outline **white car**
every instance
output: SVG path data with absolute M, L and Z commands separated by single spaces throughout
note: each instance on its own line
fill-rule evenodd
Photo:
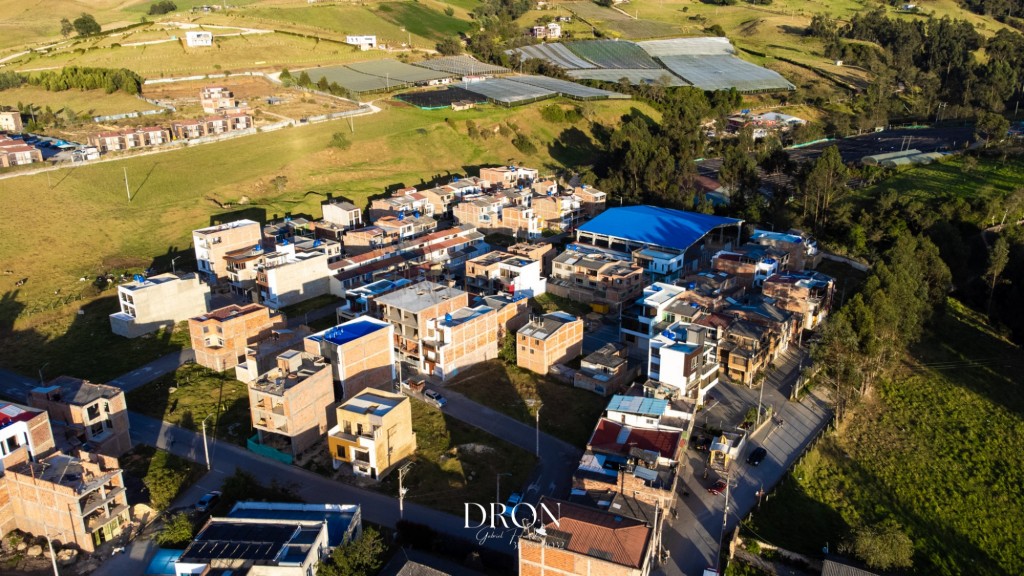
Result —
M 427 402 L 432 404 L 439 408 L 443 408 L 447 402 L 446 398 L 440 394 L 432 390 L 424 390 L 424 396 Z

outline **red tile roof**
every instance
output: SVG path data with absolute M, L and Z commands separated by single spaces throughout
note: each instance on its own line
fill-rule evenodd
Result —
M 622 442 L 618 441 L 623 430 L 624 425 L 602 417 L 596 426 L 588 445 L 591 450 L 608 453 L 621 454 L 626 455 L 634 445 L 638 449 L 657 452 L 664 458 L 675 459 L 682 439 L 680 432 L 664 431 L 635 428 L 631 428 Z
M 644 565 L 652 533 L 651 528 L 642 521 L 602 510 L 544 497 L 540 502 L 559 517 L 557 523 L 545 513 L 541 514 L 544 528 L 549 542 L 558 537 L 569 537 L 563 547 L 568 551 L 639 569 Z

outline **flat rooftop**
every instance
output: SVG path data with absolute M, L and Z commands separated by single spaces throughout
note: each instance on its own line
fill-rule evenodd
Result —
M 613 411 L 652 416 L 661 416 L 665 411 L 668 405 L 668 400 L 642 397 L 638 396 L 632 396 L 614 395 L 606 408 L 609 411 Z
M 199 229 L 193 231 L 194 234 L 203 234 L 203 235 L 215 233 L 251 225 L 262 229 L 259 223 L 248 219 L 240 220 Z
M 446 315 L 441 325 L 445 327 L 454 327 L 470 321 L 483 315 L 493 311 L 494 309 L 485 305 L 481 305 L 476 307 L 464 307 L 454 311 Z
M 377 416 L 382 416 L 388 413 L 393 408 L 402 402 L 405 398 L 386 396 L 372 392 L 363 392 L 344 403 L 341 408 L 347 411 L 358 414 L 366 414 L 371 413 Z
M 184 563 L 199 561 L 205 563 L 212 560 L 245 560 L 261 564 L 302 563 L 321 528 L 313 523 L 288 520 L 276 522 L 257 522 L 246 520 L 224 519 L 213 519 L 185 549 L 178 561 Z
M 466 293 L 458 288 L 444 286 L 430 281 L 424 281 L 380 297 L 377 300 L 378 304 L 390 306 L 413 313 L 417 313 L 427 308 Z
M 579 320 L 576 317 L 564 312 L 552 312 L 532 320 L 518 331 L 518 333 L 526 336 L 543 340 L 554 333 L 564 325 Z
M 259 519 L 277 521 L 289 520 L 298 521 L 310 521 L 327 522 L 328 530 L 328 545 L 333 546 L 341 545 L 352 523 L 360 512 L 360 505 L 281 503 L 269 502 L 251 502 L 243 501 L 237 503 L 228 514 L 229 518 L 250 519 Z
M 244 316 L 265 309 L 264 306 L 257 304 L 250 304 L 243 306 L 232 304 L 199 316 L 192 319 L 202 322 L 210 320 L 215 320 L 221 322 L 237 317 Z
M 181 280 L 192 280 L 196 275 L 191 273 L 179 275 L 168 273 L 159 275 L 145 278 L 141 281 L 136 280 L 132 282 L 122 284 L 117 288 L 131 291 L 135 291 L 149 288 L 170 282 L 175 282 Z

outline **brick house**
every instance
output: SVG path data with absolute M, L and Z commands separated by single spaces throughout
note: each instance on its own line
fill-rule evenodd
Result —
M 642 295 L 644 286 L 643 268 L 603 253 L 588 254 L 568 249 L 554 259 L 549 284 L 549 291 L 553 294 L 583 303 L 603 305 L 606 310 L 617 311 Z
M 428 323 L 469 305 L 468 294 L 461 290 L 428 281 L 423 281 L 379 297 L 376 301 L 381 319 L 394 326 L 394 346 L 399 361 L 405 360 L 417 365 L 429 366 L 424 349 L 424 342 L 428 337 Z M 434 371 L 431 365 L 428 371 Z
M 517 331 L 517 366 L 545 376 L 553 366 L 568 362 L 582 353 L 583 327 L 582 320 L 564 312 L 552 312 L 535 318 Z
M 297 456 L 315 444 L 319 438 L 327 432 L 327 407 L 336 400 L 330 367 L 322 357 L 290 349 L 277 357 L 277 367 L 262 375 L 248 387 L 252 425 L 256 429 L 259 444 L 271 446 L 283 452 Z
M 270 311 L 267 307 L 257 304 L 250 304 L 242 306 L 233 304 L 189 319 L 189 328 L 191 344 L 194 351 L 197 363 L 215 371 L 222 372 L 237 366 L 244 357 L 247 348 L 257 342 L 271 337 L 273 328 L 284 328 L 284 319 L 280 316 L 271 316 Z
M 262 227 L 258 222 L 244 219 L 227 223 L 194 230 L 192 239 L 199 272 L 204 275 L 209 283 L 214 284 L 228 279 L 228 263 L 225 257 L 228 253 L 240 250 L 250 250 L 259 245 L 262 251 L 263 234 Z
M 650 574 L 659 539 L 655 529 L 641 520 L 608 511 L 545 497 L 538 503 L 540 529 L 527 529 L 518 539 L 519 575 L 524 576 L 646 576 Z
M 575 372 L 573 383 L 574 387 L 584 389 L 605 396 L 617 393 L 624 387 L 628 385 L 635 376 L 637 372 L 629 367 L 627 357 L 626 346 L 616 343 L 608 343 L 582 359 L 580 369 Z
M 340 386 L 342 400 L 350 399 L 368 388 L 391 390 L 395 374 L 394 333 L 394 327 L 387 323 L 367 316 L 363 316 L 306 337 L 304 343 L 306 352 L 323 357 L 330 365 L 334 381 Z
M 41 151 L 37 148 L 27 144 L 22 140 L 8 138 L 4 136 L 0 136 L 0 168 L 3 168 L 34 163 L 43 161 L 43 157 Z
M 784 272 L 767 278 L 762 287 L 763 295 L 773 299 L 778 307 L 793 313 L 799 318 L 798 322 L 802 329 L 812 330 L 818 327 L 830 311 L 835 291 L 835 280 L 824 274 L 812 271 L 803 272 Z
M 423 342 L 424 356 L 420 365 L 421 372 L 434 375 L 442 380 L 455 376 L 463 369 L 497 357 L 498 347 L 498 316 L 493 308 L 483 305 L 473 307 L 464 307 L 427 321 L 427 335 Z
M 117 458 L 132 448 L 125 394 L 121 389 L 110 385 L 92 383 L 88 381 L 68 376 L 61 376 L 29 392 L 29 405 L 47 411 L 51 424 L 62 428 L 67 442 L 75 446 L 85 446 L 87 451 Z

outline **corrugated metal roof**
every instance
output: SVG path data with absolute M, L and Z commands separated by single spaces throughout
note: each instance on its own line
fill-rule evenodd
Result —
M 742 220 L 645 205 L 611 208 L 581 226 L 580 231 L 630 240 L 635 242 L 680 250 L 685 250 L 697 242 L 707 233 L 721 226 L 740 224 Z

